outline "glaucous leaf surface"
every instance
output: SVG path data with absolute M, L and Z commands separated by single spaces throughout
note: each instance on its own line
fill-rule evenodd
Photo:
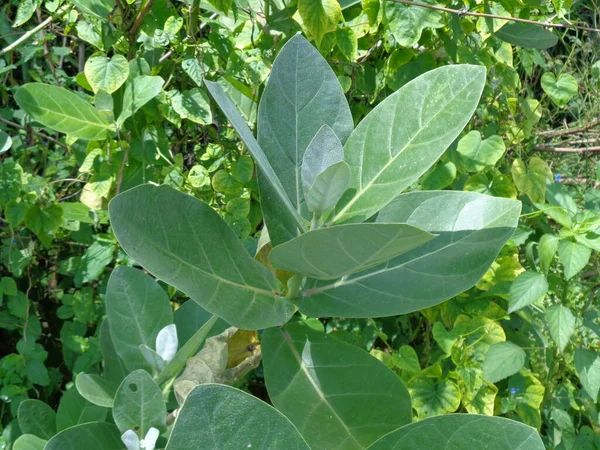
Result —
M 487 352 L 486 357 L 482 365 L 483 373 L 484 378 L 494 383 L 513 375 L 523 368 L 526 357 L 525 351 L 515 344 L 508 342 L 500 342 L 491 346 Z
M 97 374 L 90 374 L 80 373 L 76 379 L 76 385 L 77 389 L 82 396 L 93 404 L 104 407 L 112 407 L 115 393 L 118 387 L 118 384 Z
M 56 414 L 51 407 L 41 401 L 33 399 L 28 399 L 21 402 L 18 408 L 18 421 L 20 430 L 24 434 L 30 434 L 46 440 L 51 438 L 56 432 Z
M 104 370 L 102 375 L 116 383 L 120 383 L 125 376 L 127 375 L 128 371 L 116 352 L 112 338 L 110 334 L 110 329 L 108 319 L 104 319 L 100 325 L 99 340 L 100 350 L 102 354 Z
M 108 423 L 93 422 L 86 423 L 69 428 L 59 433 L 49 440 L 43 450 L 82 450 L 83 447 L 86 450 L 127 450 L 121 440 L 118 428 L 114 424 Z
M 368 448 L 368 450 L 455 450 L 476 449 L 497 450 L 544 450 L 544 445 L 535 429 L 524 424 L 504 418 L 479 415 L 463 414 L 451 414 L 426 419 L 403 427 L 387 435 Z
M 344 161 L 340 161 L 328 167 L 322 172 L 318 174 L 312 186 L 305 195 L 305 200 L 309 211 L 316 214 L 318 218 L 331 212 L 347 188 L 350 178 L 350 168 Z
M 486 70 L 483 66 L 463 65 L 441 67 L 426 73 L 410 82 L 388 97 L 370 112 L 359 124 L 345 143 L 345 160 L 352 170 L 349 188 L 351 195 L 343 196 L 334 219 L 338 223 L 364 221 L 372 216 L 413 183 L 432 166 L 461 132 L 470 119 L 479 101 L 486 78 Z
M 126 84 L 123 96 L 123 101 L 121 113 L 117 119 L 117 123 L 121 126 L 125 121 L 139 110 L 143 106 L 159 94 L 165 81 L 161 77 L 157 76 L 142 75 L 129 80 Z
M 268 194 L 271 195 L 269 202 L 278 212 L 278 219 L 289 228 L 280 230 L 285 234 L 289 232 L 291 236 L 296 236 L 298 227 L 302 228 L 303 221 L 292 202 L 280 180 L 279 175 L 272 166 L 267 156 L 263 151 L 249 128 L 239 112 L 225 93 L 220 85 L 209 81 L 205 81 L 205 85 L 213 98 L 217 103 L 242 139 L 252 155 L 259 169 L 262 186 L 261 191 L 265 189 L 269 193 L 262 195 L 262 200 L 261 205 L 264 210 Z
M 366 223 L 341 225 L 310 231 L 273 249 L 269 256 L 273 266 L 279 269 L 298 273 L 308 277 L 325 280 L 332 280 L 382 263 L 411 250 L 435 238 L 433 234 L 413 226 L 400 223 Z
M 302 190 L 301 167 L 305 151 L 309 144 L 323 125 L 328 125 L 335 133 L 342 143 L 347 139 L 353 128 L 353 121 L 349 107 L 338 80 L 326 61 L 314 47 L 302 36 L 296 35 L 289 40 L 281 50 L 274 63 L 269 80 L 260 100 L 258 118 L 258 142 L 278 176 L 294 207 L 299 211 L 304 200 L 304 194 Z M 259 175 L 259 183 L 264 216 L 273 244 L 277 245 L 284 242 L 297 234 L 291 224 L 278 217 L 276 204 L 272 204 L 276 199 L 271 197 L 263 179 Z
M 68 428 L 81 424 L 92 422 L 100 422 L 106 420 L 108 409 L 91 403 L 78 393 L 75 385 L 64 393 L 60 401 L 56 416 L 56 427 L 59 432 Z
M 189 394 L 179 413 L 165 450 L 200 450 L 207 449 L 232 450 L 265 449 L 310 450 L 308 446 L 298 431 L 287 418 L 271 406 L 248 394 L 232 387 L 214 384 L 205 384 L 197 387 Z
M 252 259 L 230 228 L 212 208 L 191 196 L 166 186 L 143 185 L 125 192 L 114 198 L 109 205 L 109 213 L 114 232 L 125 251 L 151 273 L 180 290 L 209 311 L 221 317 L 232 325 L 244 329 L 260 329 L 285 323 L 295 311 L 294 305 L 280 294 L 284 288 L 266 267 Z
M 108 130 L 112 128 L 110 124 L 104 120 L 96 109 L 82 98 L 66 89 L 52 85 L 40 83 L 29 83 L 19 88 L 14 97 L 17 104 L 31 116 L 34 120 L 51 129 L 84 140 L 101 140 L 107 137 Z
M 174 319 L 177 329 L 178 339 L 180 343 L 185 345 L 198 331 L 204 325 L 214 316 L 194 301 L 186 301 L 174 312 Z M 209 337 L 220 333 L 231 326 L 219 317 L 216 322 L 212 327 L 207 335 Z
M 31 434 L 24 434 L 18 437 L 12 446 L 12 450 L 43 450 L 47 440 L 43 439 Z
M 140 345 L 146 345 L 154 350 L 156 337 L 162 328 L 173 323 L 173 316 L 168 296 L 156 281 L 139 269 L 123 266 L 118 266 L 112 272 L 108 283 L 105 301 L 110 333 L 115 350 L 130 372 L 141 368 L 149 370 L 149 365 L 140 350 Z
M 376 223 L 406 223 L 437 235 L 434 239 L 422 246 L 371 269 L 351 275 L 335 282 L 308 280 L 299 303 L 300 311 L 312 317 L 338 316 L 343 317 L 379 317 L 403 314 L 423 309 L 440 303 L 470 288 L 484 275 L 504 244 L 513 234 L 519 219 L 521 204 L 517 201 L 469 192 L 437 191 L 423 191 L 401 195 L 381 211 L 377 217 Z
M 152 426 L 162 432 L 166 430 L 166 419 L 167 413 L 165 401 L 160 388 L 148 373 L 144 370 L 136 370 L 127 376 L 118 388 L 114 399 L 113 418 L 121 433 L 130 429 L 135 431 L 143 438 Z
M 412 418 L 410 395 L 398 376 L 378 360 L 363 350 L 343 342 L 300 323 L 288 324 L 284 329 L 276 328 L 265 330 L 262 340 L 265 379 L 269 396 L 276 408 L 293 422 L 313 450 L 346 450 L 363 449 L 385 434 L 410 422 Z
M 498 30 L 495 35 L 502 40 L 511 44 L 526 48 L 532 48 L 543 49 L 551 47 L 557 44 L 558 40 L 558 36 L 550 31 L 546 30 L 542 27 L 533 24 L 517 23 L 508 23 Z
M 301 169 L 302 188 L 305 195 L 310 189 L 319 174 L 332 165 L 343 160 L 343 145 L 333 130 L 327 125 L 323 125 L 308 145 L 304 154 Z

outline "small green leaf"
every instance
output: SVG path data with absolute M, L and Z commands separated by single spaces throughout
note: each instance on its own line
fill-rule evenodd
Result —
M 0 130 L 0 154 L 1 154 L 7 151 L 11 148 L 12 144 L 12 140 L 10 136 L 6 133 L 4 131 Z
M 456 383 L 450 380 L 438 381 L 428 377 L 419 376 L 412 379 L 408 385 L 409 390 L 413 403 L 413 407 L 417 412 L 419 418 L 422 418 L 444 414 L 456 411 L 460 405 L 461 399 L 461 393 Z
M 33 14 L 40 4 L 42 0 L 23 0 L 19 1 L 18 5 L 15 19 L 12 26 L 16 28 L 24 24 L 29 21 Z
M 67 134 L 72 137 L 84 140 L 103 140 L 107 135 L 112 126 L 102 118 L 100 114 L 93 106 L 77 95 L 64 88 L 40 83 L 28 83 L 19 88 L 14 97 L 19 106 L 36 121 L 56 131 Z
M 232 164 L 231 171 L 232 176 L 240 183 L 245 184 L 251 181 L 254 173 L 254 163 L 251 157 L 247 155 L 242 155 Z
M 481 415 L 461 414 L 453 414 L 430 418 L 407 425 L 387 435 L 368 448 L 368 450 L 388 450 L 392 449 L 413 450 L 455 450 L 474 449 L 499 450 L 519 449 L 536 450 L 544 450 L 544 444 L 535 429 L 519 422 L 499 417 L 490 417 Z
M 123 98 L 123 104 L 121 112 L 116 122 L 122 126 L 126 120 L 134 114 L 143 106 L 158 95 L 161 91 L 164 81 L 160 76 L 151 76 L 141 75 L 126 82 Z
M 113 418 L 121 433 L 130 429 L 136 431 L 142 440 L 151 427 L 157 428 L 161 433 L 166 430 L 166 419 L 167 413 L 165 401 L 160 388 L 148 373 L 143 370 L 137 370 L 128 375 L 119 386 L 114 399 Z
M 530 48 L 543 49 L 552 47 L 558 43 L 558 36 L 550 31 L 546 30 L 541 26 L 530 24 L 512 22 L 506 24 L 495 33 L 495 36 L 506 42 L 525 48 Z
M 212 124 L 213 119 L 207 94 L 201 89 L 196 88 L 189 91 L 186 91 L 179 93 L 172 97 L 171 102 L 173 108 L 183 119 L 187 119 L 193 122 L 204 125 Z
M 567 240 L 561 240 L 558 246 L 558 251 L 559 259 L 563 266 L 565 278 L 568 280 L 580 272 L 588 264 L 591 254 L 591 249 L 584 245 Z
M 100 91 L 104 91 L 111 94 L 119 89 L 125 82 L 129 75 L 129 64 L 127 60 L 124 56 L 116 54 L 109 58 L 104 55 L 93 56 L 88 59 L 85 64 L 84 71 L 88 82 L 92 88 L 94 93 L 98 93 Z
M 318 45 L 321 43 L 323 36 L 327 33 L 335 31 L 338 23 L 342 18 L 342 11 L 338 0 L 298 0 L 298 11 L 303 23 Z
M 220 170 L 215 173 L 212 179 L 212 184 L 214 191 L 230 195 L 238 195 L 242 192 L 243 186 L 237 181 L 231 175 L 228 171 L 224 170 Z
M 107 417 L 108 409 L 93 404 L 81 396 L 74 385 L 62 395 L 57 412 L 56 419 L 56 423 L 57 431 L 61 431 L 83 423 L 104 421 Z
M 189 394 L 179 413 L 165 450 L 196 450 L 200 448 L 212 448 L 222 450 L 259 449 L 311 450 L 298 431 L 286 417 L 271 406 L 244 392 L 228 386 L 213 384 L 205 384 L 197 387 Z
M 512 282 L 509 293 L 509 303 L 508 312 L 511 313 L 531 304 L 545 296 L 548 290 L 548 283 L 544 275 L 533 271 L 527 271 L 522 273 Z
M 17 439 L 12 446 L 12 450 L 43 450 L 47 440 L 43 439 L 31 434 L 24 434 Z
M 496 383 L 520 371 L 524 366 L 526 355 L 525 351 L 518 346 L 510 342 L 500 342 L 491 346 L 487 352 L 485 359 L 482 365 L 483 372 L 483 376 L 492 383 Z
M 447 187 L 455 180 L 457 174 L 457 170 L 454 163 L 450 161 L 443 163 L 438 163 L 434 169 L 423 177 L 420 181 L 422 187 L 426 190 L 441 190 Z
M 405 224 L 383 224 L 366 223 L 341 225 L 310 231 L 273 249 L 270 254 L 270 260 L 276 268 L 300 274 L 317 279 L 330 280 L 375 266 L 420 246 L 434 238 L 434 235 L 416 227 Z
M 461 156 L 462 161 L 466 169 L 470 172 L 479 172 L 488 166 L 493 166 L 503 155 L 505 151 L 505 144 L 500 136 L 494 135 L 482 140 L 481 135 L 479 131 L 471 131 L 460 140 L 457 147 L 457 151 Z
M 358 40 L 356 34 L 352 28 L 347 26 L 337 30 L 336 35 L 336 44 L 342 54 L 346 59 L 350 61 L 354 61 L 357 57 L 358 49 Z
M 114 424 L 108 423 L 94 423 L 92 422 L 79 425 L 69 428 L 59 433 L 49 440 L 43 450 L 56 450 L 79 449 L 83 447 L 87 450 L 125 450 L 125 446 L 122 441 L 118 428 Z
M 553 259 L 557 252 L 560 239 L 559 237 L 551 234 L 546 234 L 542 236 L 539 242 L 538 252 L 539 254 L 539 261 L 540 267 L 545 275 L 547 275 Z
M 305 194 L 305 199 L 308 210 L 313 213 L 318 217 L 326 215 L 333 210 L 347 188 L 350 178 L 350 168 L 344 161 L 340 161 L 331 165 L 317 175 L 314 182 L 310 188 Z
M 542 75 L 541 82 L 542 89 L 557 106 L 561 108 L 567 105 L 568 102 L 577 95 L 578 89 L 578 84 L 576 79 L 571 75 L 566 73 L 562 73 L 556 78 L 554 74 L 550 72 L 547 72 Z
M 400 3 L 386 2 L 384 6 L 385 16 L 385 20 L 391 33 L 400 46 L 405 47 L 411 47 L 417 43 L 421 37 L 423 30 L 430 28 L 439 28 L 445 26 L 441 21 L 442 15 L 437 11 L 427 8 L 402 4 Z
M 39 438 L 47 440 L 56 434 L 56 415 L 53 409 L 43 402 L 38 400 L 28 399 L 20 403 L 18 410 L 18 415 L 19 427 L 23 433 L 33 435 Z
M 546 189 L 546 180 L 552 179 L 552 174 L 546 162 L 539 157 L 533 157 L 529 162 L 529 167 L 526 166 L 523 160 L 519 159 L 514 159 L 511 170 L 514 182 L 520 192 L 528 195 L 533 202 L 541 204 L 545 203 Z
M 592 350 L 583 348 L 577 348 L 575 351 L 575 366 L 580 380 L 584 390 L 592 399 L 595 402 L 598 396 L 600 389 L 600 354 Z
M 80 394 L 87 400 L 96 405 L 109 408 L 113 406 L 113 402 L 118 385 L 110 380 L 102 377 L 96 374 L 90 374 L 80 373 L 76 379 L 76 387 Z
M 203 79 L 203 71 L 197 58 L 187 58 L 182 61 L 181 65 L 186 74 L 191 78 L 198 87 L 202 87 Z
M 576 319 L 569 308 L 558 304 L 556 304 L 548 308 L 545 313 L 545 320 L 551 335 L 558 347 L 559 351 L 563 352 L 571 337 L 575 330 Z

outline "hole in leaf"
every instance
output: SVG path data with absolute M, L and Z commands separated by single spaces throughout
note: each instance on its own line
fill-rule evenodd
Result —
M 138 389 L 136 384 L 132 383 L 129 386 L 129 387 L 132 392 L 136 392 L 137 390 Z

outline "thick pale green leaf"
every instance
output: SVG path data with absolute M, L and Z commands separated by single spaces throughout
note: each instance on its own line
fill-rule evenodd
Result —
M 527 271 L 522 273 L 512 282 L 509 293 L 509 303 L 508 312 L 511 313 L 531 304 L 545 296 L 548 290 L 548 283 L 545 276 L 543 274 L 533 271 Z
M 109 321 L 110 333 L 116 352 L 130 372 L 137 369 L 150 369 L 143 355 L 140 351 L 139 346 L 144 344 L 154 350 L 156 337 L 161 329 L 173 323 L 172 311 L 167 294 L 153 279 L 140 270 L 123 266 L 118 266 L 113 271 L 109 280 L 105 299 L 107 316 Z M 111 217 L 115 231 L 117 229 L 119 221 Z
M 526 355 L 525 351 L 518 346 L 510 342 L 500 342 L 491 346 L 488 351 L 482 366 L 484 378 L 493 383 L 500 381 L 520 371 L 524 366 Z
M 76 385 L 77 389 L 82 396 L 93 404 L 104 407 L 113 407 L 113 401 L 118 385 L 111 380 L 102 377 L 96 374 L 90 374 L 80 373 L 76 379 Z
M 117 54 L 109 58 L 104 55 L 93 56 L 88 59 L 85 64 L 84 71 L 87 80 L 94 92 L 104 91 L 110 94 L 118 90 L 128 78 L 129 74 L 129 63 L 125 57 Z
M 43 450 L 47 440 L 43 439 L 31 434 L 24 434 L 17 439 L 12 446 L 12 450 Z
M 206 125 L 211 124 L 213 120 L 208 97 L 204 91 L 196 88 L 189 91 L 185 91 L 181 93 L 177 93 L 171 100 L 173 108 L 181 117 L 196 123 Z
M 497 450 L 544 450 L 544 445 L 535 429 L 519 422 L 499 417 L 465 414 L 452 414 L 444 416 L 429 418 L 403 427 L 387 435 L 371 446 L 368 450 L 455 450 L 476 449 Z
M 385 20 L 391 33 L 400 46 L 405 47 L 411 47 L 417 43 L 421 37 L 423 30 L 430 28 L 439 28 L 445 26 L 441 21 L 442 16 L 440 12 L 426 8 L 390 2 L 385 2 L 384 6 L 385 16 Z M 427 0 L 423 0 L 427 3 L 431 3 Z
M 16 102 L 25 112 L 38 122 L 54 130 L 82 140 L 101 140 L 105 138 L 112 126 L 102 118 L 100 114 L 93 106 L 77 95 L 61 87 L 39 83 L 28 83 L 21 87 L 14 96 Z
M 108 412 L 107 408 L 101 407 L 93 404 L 81 396 L 74 386 L 63 394 L 61 398 L 56 417 L 56 427 L 59 432 L 76 425 L 91 422 L 99 422 L 105 420 Z
M 396 315 L 420 310 L 440 303 L 470 288 L 483 276 L 498 254 L 503 245 L 514 233 L 520 213 L 520 203 L 513 200 L 492 197 L 470 192 L 424 191 L 401 195 L 381 211 L 377 218 L 377 223 L 406 223 L 439 236 L 420 247 L 372 269 L 351 275 L 333 283 L 321 281 L 308 280 L 299 305 L 302 312 L 312 317 L 338 316 L 343 317 L 376 317 Z
M 325 280 L 332 280 L 382 263 L 411 250 L 435 238 L 431 233 L 407 224 L 397 224 L 366 223 L 341 225 L 311 231 L 272 249 L 269 257 L 272 263 L 278 269 L 299 273 L 305 276 Z
M 263 332 L 262 345 L 266 385 L 273 404 L 295 424 L 313 450 L 363 449 L 385 434 L 411 421 L 411 403 L 408 391 L 398 376 L 378 360 L 363 350 L 316 331 L 301 323 L 294 323 L 283 328 L 272 328 Z
M 542 75 L 541 84 L 543 90 L 558 107 L 565 107 L 569 101 L 577 95 L 578 89 L 578 84 L 576 79 L 570 74 L 562 73 L 556 78 L 554 74 L 550 72 L 547 72 Z
M 330 166 L 343 160 L 344 155 L 342 143 L 332 129 L 327 125 L 323 125 L 308 145 L 303 156 L 301 168 L 301 175 L 303 192 L 306 195 L 315 182 L 318 175 L 324 171 Z
M 340 4 L 337 0 L 298 0 L 298 11 L 304 25 L 308 31 L 315 40 L 318 46 L 323 38 L 326 33 L 335 31 L 338 23 L 342 18 L 342 12 Z
M 545 320 L 551 335 L 557 345 L 558 349 L 562 352 L 565 348 L 575 330 L 576 319 L 569 308 L 559 304 L 557 304 L 548 308 L 545 313 Z
M 117 196 L 109 203 L 109 212 L 114 232 L 126 252 L 155 276 L 177 288 L 196 301 L 207 310 L 221 317 L 234 326 L 244 329 L 260 329 L 285 323 L 295 311 L 294 305 L 282 295 L 283 287 L 266 267 L 252 259 L 229 227 L 212 208 L 193 197 L 166 186 L 141 185 Z M 114 323 L 110 317 L 111 328 Z
M 113 416 L 115 422 L 121 433 L 130 429 L 136 431 L 142 439 L 152 426 L 162 432 L 166 430 L 166 418 L 167 414 L 165 401 L 160 388 L 148 373 L 144 370 L 137 370 L 128 375 L 119 386 L 114 399 Z
M 546 234 L 542 236 L 539 242 L 538 252 L 539 254 L 539 261 L 540 267 L 545 275 L 547 275 L 553 259 L 557 252 L 560 239 L 559 237 L 551 234 Z
M 10 136 L 6 133 L 4 131 L 0 130 L 0 154 L 1 154 L 7 151 L 11 148 L 12 144 L 12 140 Z
M 118 428 L 114 424 L 106 423 L 97 423 L 91 422 L 69 428 L 61 432 L 50 439 L 43 450 L 80 450 L 83 448 L 86 450 L 126 450 L 125 446 L 122 442 Z
M 50 439 L 56 432 L 56 414 L 53 409 L 42 401 L 31 399 L 27 399 L 20 403 L 18 410 L 18 420 L 21 431 L 25 434 L 30 434 L 46 440 Z
M 129 80 L 126 84 L 123 99 L 123 103 L 121 112 L 117 120 L 117 122 L 121 127 L 125 121 L 139 110 L 143 106 L 158 95 L 161 91 L 164 81 L 160 76 L 151 76 L 143 75 Z
M 353 130 L 353 120 L 348 104 L 338 80 L 325 59 L 301 35 L 296 35 L 287 42 L 275 60 L 269 80 L 260 101 L 258 119 L 258 142 L 276 173 L 295 209 L 299 212 L 304 199 L 301 177 L 301 166 L 306 149 L 323 125 L 328 125 L 343 144 Z M 297 235 L 295 224 L 281 216 L 277 202 L 265 182 L 262 167 L 258 182 L 261 190 L 261 204 L 270 236 L 275 246 Z
M 261 173 L 261 192 L 266 189 L 273 195 L 272 201 L 276 206 L 279 214 L 278 219 L 290 227 L 288 231 L 294 236 L 297 234 L 297 227 L 304 229 L 303 221 L 300 215 L 297 211 L 270 162 L 267 156 L 263 151 L 242 117 L 239 112 L 225 93 L 220 85 L 209 81 L 204 82 L 210 94 L 217 103 L 242 139 L 253 157 Z M 264 210 L 267 201 L 266 195 L 263 194 L 261 203 Z
M 532 48 L 543 49 L 552 47 L 558 43 L 558 36 L 550 31 L 546 30 L 541 26 L 529 24 L 512 22 L 506 24 L 495 33 L 495 36 L 508 43 L 525 48 Z
M 600 388 L 600 354 L 597 352 L 589 349 L 581 348 L 577 348 L 575 351 L 575 366 L 582 385 L 585 391 L 594 401 L 597 399 Z
M 103 361 L 103 365 L 104 371 L 102 375 L 116 383 L 120 383 L 127 374 L 128 372 L 123 362 L 119 357 L 116 351 L 110 332 L 110 327 L 107 319 L 105 319 L 100 326 L 99 337 L 99 343 Z
M 176 326 L 179 343 L 184 346 L 208 321 L 212 319 L 213 315 L 198 304 L 192 300 L 184 302 L 175 312 L 174 319 Z M 208 337 L 218 334 L 231 326 L 226 322 L 219 318 L 208 333 Z
M 564 268 L 564 274 L 567 280 L 570 279 L 582 270 L 587 264 L 591 255 L 591 249 L 584 245 L 567 240 L 561 240 L 558 245 L 558 251 L 559 259 Z
M 505 145 L 501 137 L 497 135 L 491 136 L 483 140 L 479 131 L 472 131 L 459 140 L 457 151 L 461 155 L 464 166 L 470 172 L 478 172 L 482 170 L 486 167 L 495 165 L 498 160 L 502 157 L 505 151 Z
M 455 65 L 442 67 L 428 72 L 405 85 L 374 108 L 358 126 L 345 144 L 345 160 L 350 166 L 352 171 L 349 189 L 354 191 L 353 195 L 340 202 L 335 219 L 338 223 L 350 221 L 361 222 L 372 216 L 413 183 L 431 167 L 460 133 L 469 120 L 478 103 L 485 81 L 485 67 L 466 65 Z
M 197 387 L 189 394 L 179 413 L 165 450 L 197 450 L 201 448 L 225 450 L 262 449 L 308 450 L 308 446 L 297 430 L 287 418 L 269 405 L 246 393 L 234 388 L 223 385 L 205 384 Z
M 344 161 L 340 161 L 328 167 L 322 172 L 318 174 L 312 186 L 305 195 L 305 200 L 309 211 L 314 213 L 319 217 L 327 214 L 333 210 L 347 188 L 350 178 L 350 168 Z

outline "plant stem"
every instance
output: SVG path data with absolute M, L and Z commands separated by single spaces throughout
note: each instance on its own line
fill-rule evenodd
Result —
M 288 299 L 293 301 L 298 295 L 300 288 L 302 284 L 303 278 L 301 275 L 297 274 L 291 277 L 287 283 L 288 285 L 288 291 L 286 296 Z

